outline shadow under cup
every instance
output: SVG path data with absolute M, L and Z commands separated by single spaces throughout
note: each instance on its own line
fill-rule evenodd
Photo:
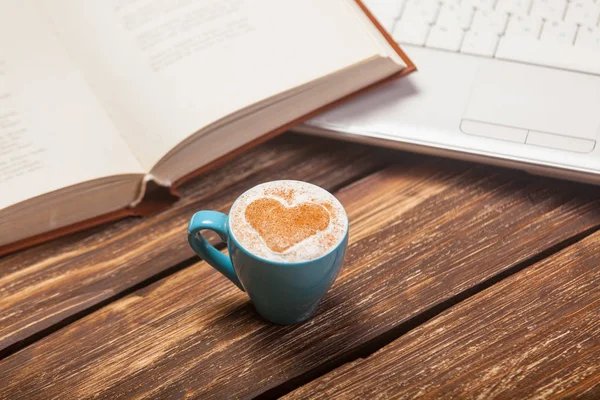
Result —
M 266 319 L 277 324 L 294 324 L 302 322 L 310 318 L 338 275 L 344 260 L 348 241 L 348 223 L 346 219 L 346 230 L 342 240 L 326 254 L 316 259 L 302 262 L 281 262 L 271 261 L 252 254 L 236 240 L 230 229 L 227 215 L 218 211 L 198 211 L 191 219 L 188 228 L 188 240 L 190 245 L 199 256 L 228 278 L 242 290 L 247 292 L 258 313 Z M 229 256 L 224 255 L 207 242 L 199 232 L 204 229 L 215 231 L 228 246 Z

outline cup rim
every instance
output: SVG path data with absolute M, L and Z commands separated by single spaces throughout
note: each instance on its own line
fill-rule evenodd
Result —
M 349 220 L 346 209 L 336 197 L 329 191 L 317 185 L 308 182 L 290 179 L 281 179 L 279 180 L 267 181 L 251 187 L 238 196 L 231 206 L 227 217 L 227 228 L 229 235 L 229 239 L 235 241 L 237 247 L 243 250 L 249 256 L 259 261 L 270 264 L 281 266 L 291 266 L 289 267 L 299 266 L 315 262 L 324 259 L 339 248 L 341 244 L 347 240 L 349 235 Z M 314 259 L 303 261 L 293 262 L 277 261 L 269 260 L 254 254 L 247 249 L 236 239 L 229 222 L 231 210 L 233 210 L 237 202 L 243 195 L 257 186 L 269 183 L 278 182 L 297 182 L 314 186 L 329 193 L 341 206 L 342 208 L 346 223 L 346 227 L 344 235 L 342 235 L 338 243 L 334 246 L 326 253 Z

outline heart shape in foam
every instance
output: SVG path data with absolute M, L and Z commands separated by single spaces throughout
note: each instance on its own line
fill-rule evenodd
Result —
M 305 203 L 291 207 L 287 207 L 279 201 L 271 198 L 261 198 L 250 203 L 245 210 L 245 217 L 250 225 L 262 238 L 270 250 L 281 253 L 298 243 L 326 229 L 330 222 L 330 215 L 326 208 L 321 205 L 313 203 Z

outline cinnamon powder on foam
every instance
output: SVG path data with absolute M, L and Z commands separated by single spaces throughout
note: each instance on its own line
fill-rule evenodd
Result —
M 320 231 L 326 230 L 330 223 L 330 213 L 334 212 L 333 207 L 330 203 L 315 199 L 311 199 L 312 203 L 305 203 L 292 207 L 286 207 L 279 201 L 272 198 L 265 197 L 255 200 L 247 206 L 244 215 L 248 222 L 262 238 L 269 249 L 280 254 L 305 239 L 314 235 Z M 270 195 L 281 199 L 290 204 L 295 195 L 295 190 L 290 188 L 275 188 L 264 191 L 265 196 Z M 337 240 L 332 234 L 328 234 L 320 240 L 322 248 L 331 248 Z

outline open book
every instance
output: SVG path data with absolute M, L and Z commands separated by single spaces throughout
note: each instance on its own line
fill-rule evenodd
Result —
M 96 1 L 64 0 L 0 0 L 0 253 L 6 253 L 66 233 L 123 216 L 142 214 L 153 207 L 145 191 L 150 186 L 162 186 L 174 192 L 178 184 L 231 152 L 285 130 L 329 106 L 376 83 L 406 74 L 415 68 L 358 0 L 118 0 Z

